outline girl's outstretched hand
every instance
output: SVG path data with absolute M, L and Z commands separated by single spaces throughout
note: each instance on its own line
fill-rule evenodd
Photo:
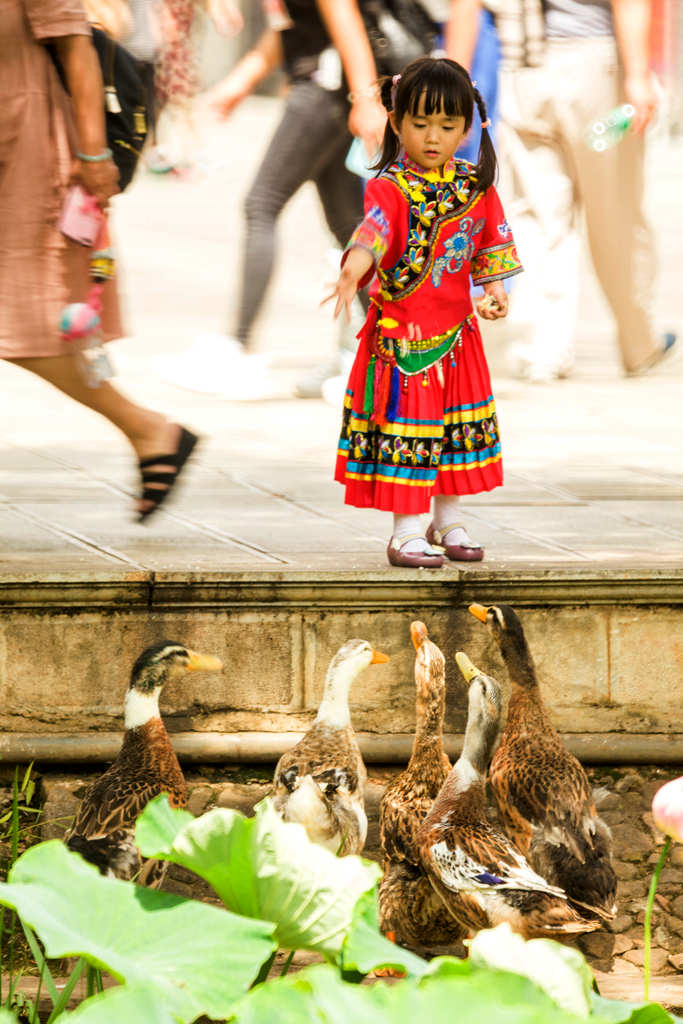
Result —
M 357 291 L 359 282 L 373 265 L 375 260 L 369 251 L 358 246 L 353 246 L 348 252 L 340 275 L 331 292 L 322 300 L 321 306 L 335 298 L 334 319 L 338 317 L 342 309 L 346 310 L 347 321 L 351 320 L 351 306 Z
M 325 304 L 333 299 L 336 299 L 333 315 L 336 320 L 339 315 L 343 308 L 346 312 L 347 323 L 351 318 L 351 311 L 352 303 L 357 291 L 357 281 L 345 267 L 340 275 L 331 292 L 322 300 L 321 305 Z
M 489 320 L 493 320 L 505 317 L 508 311 L 508 301 L 504 286 L 500 280 L 482 285 L 486 295 L 476 303 L 476 307 L 479 314 L 482 318 Z

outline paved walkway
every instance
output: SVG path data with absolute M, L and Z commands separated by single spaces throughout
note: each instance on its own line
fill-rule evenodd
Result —
M 117 203 L 116 224 L 129 318 L 135 333 L 113 347 L 121 386 L 132 395 L 197 428 L 206 438 L 176 502 L 144 528 L 132 523 L 128 508 L 137 483 L 127 448 L 113 428 L 17 368 L 0 363 L 0 570 L 4 575 L 108 572 L 136 568 L 180 571 L 389 570 L 383 554 L 390 525 L 387 514 L 345 508 L 339 487 L 330 479 L 340 412 L 322 402 L 291 399 L 291 385 L 304 369 L 330 356 L 335 336 L 328 309 L 318 305 L 330 273 L 323 256 L 330 243 L 322 225 L 315 192 L 307 187 L 288 205 L 280 225 L 280 262 L 255 342 L 273 357 L 274 392 L 270 400 L 240 404 L 197 396 L 159 381 L 154 362 L 163 352 L 180 351 L 198 329 L 223 329 L 236 298 L 242 199 L 278 111 L 278 100 L 253 98 L 225 125 L 204 132 L 201 172 L 189 180 L 145 174 Z M 683 567 L 683 364 L 643 379 L 625 380 L 618 373 L 610 320 L 589 274 L 585 274 L 578 367 L 572 380 L 532 388 L 509 377 L 504 364 L 505 325 L 492 325 L 486 338 L 499 410 L 506 469 L 506 487 L 465 501 L 462 518 L 487 549 L 487 570 L 523 568 L 642 570 Z M 683 327 L 680 310 L 683 216 L 679 187 L 683 174 L 683 149 L 654 144 L 649 205 L 657 228 L 661 268 L 657 306 L 663 326 Z

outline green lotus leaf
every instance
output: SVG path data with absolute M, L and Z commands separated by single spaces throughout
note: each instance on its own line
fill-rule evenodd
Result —
M 527 941 L 512 930 L 509 924 L 503 923 L 494 928 L 480 931 L 470 943 L 470 959 L 474 965 L 481 965 L 512 972 L 528 977 L 548 993 L 553 1000 L 567 1011 L 582 1017 L 588 1017 L 591 1011 L 590 997 L 593 979 L 591 971 L 581 953 L 549 939 L 539 938 Z
M 360 896 L 354 909 L 351 927 L 343 943 L 342 950 L 342 964 L 344 971 L 354 971 L 364 975 L 375 969 L 388 968 L 398 971 L 404 971 L 407 976 L 420 977 L 429 967 L 428 962 L 386 939 L 379 929 L 377 895 L 376 888 Z
M 12 1013 L 8 1010 L 4 1008 L 0 1008 L 0 1024 L 18 1024 L 18 1018 Z
M 58 1021 L 70 1024 L 123 1024 L 164 1024 L 182 1024 L 182 1018 L 171 1012 L 160 999 L 157 993 L 148 987 L 132 985 L 109 988 L 87 999 L 79 1005 L 77 1009 L 66 1017 L 59 1016 Z
M 16 909 L 23 921 L 30 925 L 42 940 L 48 958 L 83 955 L 90 963 L 105 970 L 120 982 L 152 990 L 172 1014 L 187 1022 L 204 1013 L 212 1017 L 226 1017 L 232 1005 L 248 988 L 264 962 L 276 948 L 272 938 L 273 925 L 262 921 L 248 920 L 212 906 L 101 876 L 93 866 L 55 840 L 34 846 L 24 853 L 11 870 L 8 883 L 0 883 L 0 902 Z
M 540 989 L 526 978 L 504 972 L 481 969 L 458 973 L 438 972 L 420 979 L 409 978 L 390 985 L 380 981 L 371 986 L 352 985 L 342 980 L 330 965 L 320 965 L 255 988 L 234 1007 L 232 1024 L 261 1024 L 268 1020 L 277 1020 L 278 1024 L 350 1024 L 413 1024 L 417 1021 L 427 1021 L 431 1024 L 471 1024 L 490 1021 L 496 1024 L 578 1024 L 582 1019 L 561 1009 Z M 604 1024 L 603 1018 L 593 1018 L 594 1024 Z
M 232 912 L 275 923 L 275 939 L 283 949 L 308 949 L 336 959 L 351 924 L 355 903 L 362 894 L 373 888 L 380 874 L 379 866 L 355 856 L 338 857 L 310 841 L 302 825 L 282 822 L 268 798 L 257 805 L 254 818 L 248 819 L 236 811 L 217 808 L 184 825 L 163 808 L 164 796 L 149 803 L 138 821 L 136 840 L 143 854 L 170 860 L 195 872 L 209 883 Z
M 155 808 L 155 813 L 138 817 L 136 829 L 136 844 L 141 847 L 141 843 L 147 848 L 157 849 L 159 857 L 170 854 L 172 847 L 172 840 L 182 828 L 195 820 L 193 815 L 186 810 L 172 807 L 167 794 L 161 794 L 152 801 Z
M 593 1012 L 614 1024 L 668 1024 L 683 1021 L 683 1019 L 668 1012 L 661 1006 L 655 1003 L 641 1004 L 604 998 L 595 993 L 591 993 L 591 1001 Z

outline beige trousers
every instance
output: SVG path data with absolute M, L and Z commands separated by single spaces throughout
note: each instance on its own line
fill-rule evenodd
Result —
M 634 370 L 650 359 L 660 346 L 651 317 L 655 269 L 653 236 L 643 213 L 644 138 L 628 133 L 616 146 L 597 153 L 586 144 L 587 131 L 592 122 L 623 102 L 621 74 L 613 38 L 549 40 L 543 66 L 501 72 L 501 191 L 526 273 L 517 277 L 511 303 L 511 319 L 527 323 L 526 347 L 532 367 L 554 373 L 571 370 L 577 322 L 581 215 L 585 213 L 588 241 L 595 271 L 616 320 L 621 358 L 625 370 Z

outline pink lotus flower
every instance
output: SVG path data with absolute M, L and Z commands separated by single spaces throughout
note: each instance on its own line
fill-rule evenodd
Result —
M 664 784 L 655 794 L 652 803 L 652 808 L 655 824 L 664 834 L 679 842 L 683 842 L 683 776 Z

